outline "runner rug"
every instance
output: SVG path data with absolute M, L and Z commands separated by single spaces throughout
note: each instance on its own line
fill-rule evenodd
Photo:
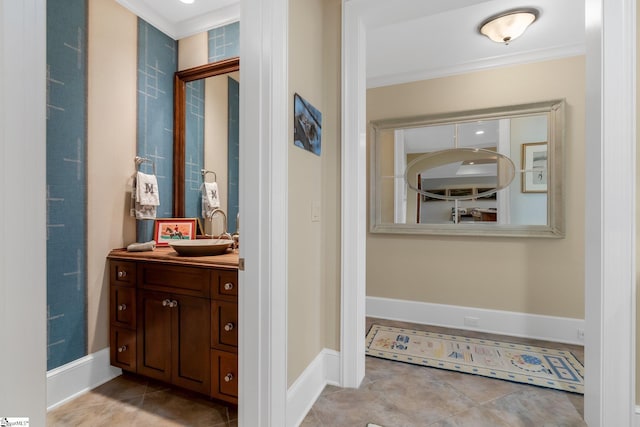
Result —
M 373 325 L 366 337 L 366 355 L 423 366 L 438 368 L 533 385 L 582 394 L 584 393 L 584 367 L 571 352 L 533 346 L 435 333 L 401 328 Z

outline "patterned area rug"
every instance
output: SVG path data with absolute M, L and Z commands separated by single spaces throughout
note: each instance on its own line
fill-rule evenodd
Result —
M 424 366 L 473 374 L 582 394 L 584 393 L 584 367 L 570 352 L 532 346 L 457 336 L 377 325 L 373 325 L 366 337 L 366 355 Z

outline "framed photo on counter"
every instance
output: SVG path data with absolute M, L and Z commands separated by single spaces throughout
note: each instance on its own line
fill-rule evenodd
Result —
M 175 240 L 192 240 L 196 238 L 197 228 L 197 218 L 157 218 L 154 223 L 154 239 L 158 247 L 164 247 L 168 246 L 170 241 Z

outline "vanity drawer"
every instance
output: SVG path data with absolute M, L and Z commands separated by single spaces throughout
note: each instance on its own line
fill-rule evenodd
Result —
M 236 354 L 215 350 L 211 350 L 211 397 L 237 404 L 238 402 L 238 362 Z
M 136 324 L 136 299 L 135 288 L 123 286 L 111 286 L 110 293 L 110 311 L 111 315 L 110 318 L 112 325 L 122 327 L 135 328 Z
M 210 293 L 210 270 L 202 268 L 176 266 L 148 263 L 140 263 L 138 266 L 138 286 L 145 289 L 172 292 L 180 294 L 193 296 L 208 297 Z
M 111 327 L 110 346 L 110 354 L 111 364 L 130 372 L 136 372 L 136 331 L 117 327 Z
M 237 303 L 211 300 L 211 347 L 219 349 L 233 352 L 237 351 L 238 339 L 238 331 L 237 327 L 238 321 L 238 308 Z
M 121 261 L 110 261 L 110 282 L 112 285 L 129 286 L 135 286 L 136 276 L 136 262 Z
M 237 301 L 238 289 L 238 275 L 237 271 L 229 270 L 215 270 L 211 271 L 212 281 L 211 297 L 214 298 L 232 301 Z

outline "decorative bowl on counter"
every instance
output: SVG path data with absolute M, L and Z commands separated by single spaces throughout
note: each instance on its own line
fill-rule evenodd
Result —
M 229 247 L 233 244 L 233 240 L 225 239 L 198 239 L 194 240 L 182 240 L 170 241 L 169 244 L 180 256 L 206 256 L 219 255 L 227 253 Z

